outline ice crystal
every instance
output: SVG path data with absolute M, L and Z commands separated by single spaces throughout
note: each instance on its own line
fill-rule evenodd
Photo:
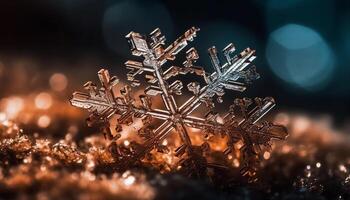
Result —
M 101 84 L 101 88 L 91 82 L 87 82 L 84 86 L 88 93 L 75 92 L 71 100 L 72 105 L 88 110 L 91 114 L 87 121 L 89 125 L 97 124 L 104 129 L 108 136 L 116 140 L 121 137 L 122 125 L 130 125 L 137 119 L 142 119 L 143 127 L 137 132 L 144 140 L 140 143 L 132 141 L 126 145 L 114 145 L 116 157 L 121 168 L 127 168 L 146 157 L 154 149 L 165 154 L 169 153 L 169 149 L 163 141 L 168 138 L 173 129 L 181 137 L 181 145 L 176 148 L 174 154 L 181 159 L 178 165 L 185 168 L 190 172 L 202 175 L 209 165 L 204 153 L 210 150 L 210 145 L 205 141 L 216 135 L 228 138 L 227 147 L 223 153 L 230 155 L 238 142 L 244 143 L 240 147 L 242 163 L 241 173 L 250 177 L 254 177 L 258 166 L 261 147 L 270 147 L 272 139 L 284 139 L 287 135 L 285 127 L 266 122 L 259 123 L 257 122 L 275 106 L 275 102 L 273 98 L 235 99 L 226 113 L 220 114 L 214 111 L 215 101 L 222 104 L 224 95 L 227 90 L 239 92 L 245 91 L 248 85 L 260 77 L 252 63 L 255 58 L 255 50 L 247 48 L 237 55 L 234 55 L 235 47 L 232 43 L 222 50 L 224 61 L 219 58 L 218 51 L 214 46 L 208 49 L 209 55 L 214 72 L 210 73 L 195 64 L 199 56 L 195 48 L 188 49 L 182 66 L 174 66 L 177 54 L 183 50 L 197 36 L 198 28 L 192 27 L 170 45 L 165 48 L 165 38 L 158 28 L 147 36 L 131 31 L 126 37 L 130 45 L 132 55 L 141 57 L 143 61 L 128 60 L 125 64 L 130 71 L 127 75 L 127 79 L 132 84 L 123 86 L 118 96 L 117 91 L 119 80 L 116 76 L 111 77 L 107 69 L 102 69 L 97 73 Z M 187 84 L 188 93 L 192 93 L 192 97 L 188 98 L 185 102 L 180 104 L 175 98 L 183 93 L 183 80 L 175 79 L 180 75 L 189 75 L 190 73 L 202 79 L 203 85 L 199 82 L 191 82 Z M 189 133 L 189 128 L 200 129 L 205 139 L 203 144 L 199 146 L 194 146 Z M 132 88 L 142 85 L 138 77 L 144 74 L 148 85 L 144 90 L 144 94 L 139 96 L 139 101 L 135 99 L 131 92 Z M 154 108 L 152 98 L 161 97 L 164 108 Z M 193 113 L 199 110 L 201 105 L 208 110 L 200 118 Z M 113 117 L 117 117 L 117 125 L 113 127 L 110 123 Z M 162 120 L 161 124 L 154 123 L 155 120 Z

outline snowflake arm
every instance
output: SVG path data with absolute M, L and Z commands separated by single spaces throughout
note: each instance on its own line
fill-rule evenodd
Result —
M 272 98 L 255 98 L 254 102 L 246 98 L 235 100 L 229 111 L 222 118 L 213 109 L 215 105 L 212 99 L 216 96 L 217 102 L 222 103 L 225 90 L 243 92 L 252 81 L 258 79 L 259 75 L 251 64 L 256 57 L 255 50 L 248 48 L 237 55 L 233 55 L 235 48 L 232 43 L 222 50 L 225 61 L 222 65 L 216 47 L 210 47 L 208 51 L 214 72 L 210 73 L 206 72 L 203 67 L 196 66 L 195 63 L 199 57 L 197 52 L 193 47 L 186 51 L 186 59 L 181 67 L 173 65 L 164 70 L 164 65 L 169 61 L 176 60 L 176 55 L 186 47 L 196 36 L 199 29 L 192 27 L 165 49 L 165 38 L 157 28 L 147 36 L 131 31 L 126 37 L 130 45 L 132 54 L 143 58 L 141 62 L 130 60 L 124 64 L 130 70 L 127 77 L 133 87 L 140 86 L 140 82 L 137 77 L 144 74 L 149 84 L 144 91 L 144 95 L 140 96 L 141 105 L 137 105 L 131 93 L 131 87 L 125 86 L 120 90 L 121 96 L 115 95 L 118 79 L 110 76 L 107 70 L 98 71 L 101 84 L 101 88 L 97 90 L 97 86 L 89 82 L 85 86 L 89 93 L 75 92 L 71 101 L 72 105 L 78 107 L 86 109 L 92 113 L 89 121 L 102 122 L 105 128 L 110 128 L 109 121 L 114 115 L 118 115 L 118 124 L 131 124 L 135 118 L 141 118 L 145 125 L 137 132 L 145 141 L 140 145 L 133 144 L 129 150 L 118 148 L 117 152 L 120 165 L 126 167 L 142 159 L 154 149 L 163 152 L 167 152 L 166 148 L 162 147 L 160 143 L 174 130 L 180 136 L 182 144 L 176 148 L 175 155 L 182 158 L 180 164 L 189 167 L 189 170 L 200 171 L 211 165 L 215 167 L 215 163 L 207 163 L 203 155 L 209 148 L 207 141 L 199 146 L 194 146 L 189 135 L 188 127 L 201 129 L 205 137 L 221 134 L 228 137 L 227 148 L 224 153 L 229 154 L 233 149 L 233 144 L 242 140 L 244 144 L 241 150 L 244 163 L 242 174 L 254 175 L 256 167 L 258 150 L 262 146 L 269 146 L 271 139 L 284 139 L 288 134 L 283 127 L 264 122 L 257 122 L 276 105 Z M 190 73 L 203 77 L 205 84 L 202 88 L 198 82 L 192 82 L 187 85 L 187 89 L 194 94 L 186 102 L 179 106 L 175 99 L 175 95 L 182 95 L 183 81 L 177 80 L 169 83 L 175 77 Z M 203 104 L 207 105 L 208 111 L 204 117 L 195 117 L 190 114 Z M 160 96 L 164 105 L 165 109 L 152 108 L 151 96 Z M 152 119 L 157 119 L 164 122 L 156 128 L 151 128 Z M 117 132 L 121 132 L 121 125 L 116 125 Z M 115 138 L 121 136 L 117 134 Z

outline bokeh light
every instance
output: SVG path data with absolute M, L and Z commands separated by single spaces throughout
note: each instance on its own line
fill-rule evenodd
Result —
M 320 34 L 310 28 L 301 25 L 293 24 L 288 24 L 272 32 L 270 35 L 266 49 L 266 58 L 272 70 L 278 77 L 291 84 L 297 86 L 310 90 L 317 90 L 323 88 L 331 78 L 334 66 L 334 56 L 332 50 L 326 42 L 320 35 Z
M 165 7 L 159 3 L 143 3 L 135 1 L 123 1 L 113 5 L 107 9 L 104 15 L 103 24 L 103 32 L 105 41 L 108 47 L 110 48 L 120 55 L 129 57 L 129 48 L 125 37 L 130 31 L 134 31 L 142 33 L 149 33 L 155 29 L 155 28 L 159 27 L 164 34 L 170 39 L 173 34 L 173 25 L 171 17 L 169 13 Z
M 0 112 L 0 122 L 2 122 L 6 120 L 6 118 L 7 118 L 5 113 L 4 112 Z
M 51 118 L 49 116 L 45 115 L 42 115 L 44 116 L 40 116 L 38 119 L 37 124 L 40 128 L 47 128 L 50 124 L 51 122 Z
M 12 119 L 16 118 L 18 114 L 24 107 L 24 102 L 22 98 L 14 96 L 15 97 L 11 97 L 3 99 L 5 108 L 4 109 L 6 115 L 8 119 Z
M 265 153 L 264 151 L 263 158 L 266 160 L 270 159 L 271 155 L 271 153 L 267 151 Z
M 193 197 L 199 193 L 208 199 L 255 199 L 262 195 L 266 198 L 279 199 L 297 198 L 326 199 L 347 199 L 350 194 L 349 116 L 348 118 L 350 87 L 348 83 L 350 52 L 350 24 L 349 5 L 347 1 L 291 0 L 268 0 L 234 1 L 222 3 L 214 2 L 198 2 L 122 0 L 69 0 L 53 1 L 17 2 L 13 1 L 1 4 L 3 24 L 0 60 L 0 77 L 1 81 L 0 116 L 1 141 L 0 192 L 5 199 L 70 199 L 74 196 L 80 199 L 134 199 L 138 197 L 144 199 L 165 199 L 188 196 Z M 176 173 L 170 173 L 180 160 L 173 154 L 182 140 L 173 133 L 170 138 L 160 141 L 158 149 L 144 159 L 136 173 L 132 170 L 120 175 L 113 166 L 120 163 L 114 148 L 138 148 L 134 141 L 140 142 L 138 130 L 144 126 L 141 119 L 124 128 L 116 146 L 104 137 L 97 125 L 90 129 L 85 123 L 86 113 L 71 106 L 68 100 L 74 90 L 83 90 L 82 84 L 87 80 L 97 80 L 96 73 L 101 66 L 112 71 L 124 82 L 127 78 L 117 69 L 124 69 L 122 62 L 132 57 L 125 36 L 130 30 L 146 34 L 159 27 L 167 39 L 167 45 L 191 26 L 198 26 L 201 30 L 190 47 L 195 47 L 201 56 L 196 65 L 206 67 L 208 72 L 213 72 L 207 53 L 208 48 L 215 45 L 219 51 L 232 41 L 237 48 L 237 53 L 247 46 L 257 50 L 257 70 L 262 76 L 244 93 L 235 93 L 217 109 L 227 111 L 227 105 L 236 97 L 273 96 L 277 103 L 276 110 L 269 117 L 276 117 L 275 123 L 286 126 L 290 134 L 288 140 L 272 145 L 271 152 L 263 150 L 259 173 L 262 189 L 244 185 L 237 169 L 245 166 L 240 150 L 245 148 L 242 142 L 235 144 L 233 152 L 227 156 L 228 167 L 235 167 L 229 175 L 222 169 L 211 168 L 207 171 L 214 177 L 203 181 L 205 188 L 200 180 L 184 179 Z M 188 128 L 195 146 L 207 141 L 213 151 L 223 151 L 227 146 L 227 137 L 218 142 L 216 138 L 202 139 L 203 130 L 195 128 Z M 320 113 L 331 113 L 337 123 L 333 125 L 324 120 L 319 120 Z M 210 164 L 215 164 L 215 158 L 225 159 L 226 155 L 216 153 L 208 156 Z M 180 59 L 166 64 L 181 65 L 184 60 L 183 53 Z M 169 148 L 169 154 L 161 154 L 162 147 Z M 194 78 L 180 77 L 186 81 L 193 81 Z M 160 104 L 162 99 L 156 98 L 153 103 Z M 300 111 L 313 114 L 292 114 Z M 184 86 L 184 94 L 189 93 Z M 142 88 L 136 93 L 143 93 Z M 180 171 L 181 165 L 175 168 Z
M 51 95 L 45 92 L 41 92 L 43 93 L 38 94 L 35 99 L 35 104 L 37 108 L 45 110 L 51 107 L 52 103 L 52 99 Z
M 68 84 L 68 80 L 66 76 L 64 74 L 60 73 L 54 73 L 50 78 L 49 82 L 52 89 L 52 90 L 60 92 L 61 91 L 65 90 Z

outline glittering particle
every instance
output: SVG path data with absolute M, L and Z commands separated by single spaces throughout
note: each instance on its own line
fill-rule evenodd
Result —
M 30 157 L 26 157 L 28 158 L 23 159 L 23 163 L 27 164 L 32 162 L 32 158 Z
M 345 184 L 349 184 L 350 182 L 350 175 L 349 175 L 345 178 L 344 182 Z
M 264 152 L 263 156 L 265 160 L 268 160 L 269 159 L 271 155 L 270 152 L 266 151 L 267 152 Z
M 342 164 L 339 165 L 339 170 L 342 172 L 346 173 L 347 172 L 347 168 Z
M 127 146 L 126 147 L 130 145 L 130 141 L 126 140 L 124 140 L 123 144 L 125 145 L 123 146 Z
M 2 161 L 0 165 L 0 183 L 5 191 L 24 191 L 24 195 L 35 198 L 38 193 L 45 193 L 49 199 L 53 199 L 58 190 L 63 199 L 68 194 L 62 190 L 72 192 L 78 196 L 92 196 L 97 195 L 106 199 L 123 199 L 119 195 L 126 195 L 130 199 L 139 199 L 139 195 L 143 199 L 153 199 L 154 195 L 164 192 L 163 185 L 169 180 L 168 186 L 172 188 L 173 179 L 157 180 L 158 184 L 147 170 L 143 171 L 143 167 L 157 169 L 162 173 L 177 171 L 166 175 L 166 177 L 181 177 L 182 170 L 186 169 L 186 165 L 177 165 L 177 157 L 173 155 L 174 148 L 171 143 L 181 144 L 180 138 L 167 137 L 169 153 L 163 154 L 156 151 L 159 161 L 139 163 L 142 167 L 136 170 L 142 173 L 141 177 L 132 170 L 125 174 L 119 174 L 112 166 L 119 162 L 111 152 L 112 148 L 108 148 L 109 143 L 104 138 L 102 134 L 87 136 L 81 133 L 84 138 L 74 137 L 67 141 L 64 137 L 72 122 L 68 120 L 67 127 L 62 127 L 61 144 L 56 146 L 57 141 L 53 139 L 42 139 L 41 131 L 29 132 L 25 129 L 25 133 L 13 122 L 6 120 L 0 124 L 0 152 L 2 156 L 10 150 L 19 162 L 14 165 L 6 156 L 1 157 Z M 280 194 L 270 198 L 282 198 L 296 192 L 308 195 L 323 195 L 330 191 L 334 192 L 329 197 L 337 199 L 340 194 L 345 200 L 350 180 L 348 170 L 345 174 L 338 167 L 343 164 L 347 170 L 349 162 L 349 144 L 343 134 L 337 134 L 329 129 L 318 129 L 319 125 L 310 119 L 310 128 L 301 136 L 296 136 L 292 133 L 286 142 L 278 142 L 271 150 L 270 160 L 261 159 L 262 169 L 258 171 L 259 177 L 263 184 L 261 190 L 265 192 L 264 188 L 271 188 Z M 241 152 L 237 150 L 225 156 L 228 169 L 232 173 L 226 175 L 225 170 L 211 171 L 214 184 L 225 187 L 228 180 L 233 180 L 245 187 L 237 173 L 244 164 Z M 282 180 L 293 181 L 293 187 L 283 188 L 284 194 L 279 192 L 280 184 L 286 183 Z M 134 148 L 131 142 L 135 137 L 133 133 L 125 136 L 130 142 L 129 148 Z M 128 185 L 124 182 L 130 176 L 136 178 L 132 184 Z M 219 155 L 216 151 L 214 155 L 208 155 L 208 160 L 212 161 Z M 38 187 L 35 191 L 31 190 L 34 182 L 45 187 Z M 119 143 L 120 150 L 124 150 L 123 140 Z M 298 156 L 300 151 L 305 151 L 306 155 L 302 157 Z M 295 116 L 290 115 L 290 123 L 294 123 Z M 171 166 L 166 170 L 162 170 L 159 166 Z M 22 137 L 26 134 L 35 136 L 34 138 Z M 216 136 L 207 140 L 213 142 L 217 140 Z M 287 145 L 289 150 L 283 153 L 282 149 Z M 266 196 L 275 195 L 270 193 L 267 189 Z M 142 179 L 144 174 L 151 179 Z M 335 184 L 340 190 L 333 190 Z M 52 117 L 52 123 L 58 123 Z M 101 169 L 107 173 L 99 173 Z M 317 163 L 322 164 L 319 169 Z M 224 141 L 222 146 L 227 146 Z M 189 180 L 185 178 L 185 183 Z M 212 143 L 217 145 L 221 143 Z
M 131 175 L 129 176 L 128 177 L 124 179 L 124 184 L 128 186 L 132 185 L 135 181 L 136 180 L 134 176 Z
M 317 162 L 316 165 L 317 168 L 320 168 L 322 166 L 320 162 Z
M 306 176 L 309 177 L 311 177 L 311 172 L 307 172 Z

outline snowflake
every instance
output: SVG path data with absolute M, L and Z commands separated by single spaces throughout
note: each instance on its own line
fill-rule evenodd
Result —
M 200 171 L 206 168 L 208 163 L 203 155 L 209 146 L 205 141 L 200 147 L 193 145 L 189 133 L 189 128 L 200 129 L 206 139 L 218 135 L 228 138 L 227 148 L 224 152 L 227 156 L 233 151 L 237 142 L 244 142 L 240 149 L 243 162 L 241 173 L 245 175 L 254 176 L 258 165 L 261 147 L 270 147 L 272 139 L 283 139 L 288 135 L 284 127 L 267 122 L 257 122 L 275 106 L 275 101 L 272 97 L 250 99 L 246 98 L 234 100 L 234 104 L 228 108 L 228 113 L 220 114 L 214 111 L 215 101 L 221 104 L 226 90 L 232 90 L 242 93 L 251 82 L 258 79 L 259 75 L 256 71 L 255 66 L 251 66 L 252 61 L 256 58 L 254 49 L 247 48 L 238 55 L 234 55 L 235 47 L 232 43 L 222 50 L 224 62 L 220 60 L 217 49 L 213 47 L 208 49 L 212 65 L 215 71 L 211 73 L 206 72 L 203 67 L 194 65 L 199 57 L 197 52 L 193 47 L 186 51 L 186 59 L 181 67 L 173 65 L 167 68 L 165 64 L 176 60 L 176 55 L 184 49 L 196 36 L 199 29 L 192 27 L 165 49 L 165 38 L 161 33 L 160 29 L 156 29 L 147 36 L 131 31 L 126 37 L 130 45 L 131 51 L 134 56 L 143 57 L 142 62 L 129 60 L 124 65 L 131 71 L 127 74 L 127 78 L 132 84 L 123 86 L 118 96 L 116 91 L 119 80 L 116 76 L 110 77 L 108 70 L 102 69 L 97 73 L 101 83 L 100 89 L 91 82 L 87 82 L 84 86 L 88 93 L 75 92 L 71 100 L 72 105 L 81 108 L 87 109 L 91 114 L 87 121 L 89 125 L 97 124 L 104 129 L 107 134 L 115 140 L 121 137 L 122 125 L 131 125 L 135 119 L 142 119 L 143 127 L 137 132 L 143 139 L 142 143 L 131 142 L 128 149 L 117 146 L 115 151 L 119 160 L 119 165 L 126 168 L 141 160 L 154 149 L 164 153 L 170 153 L 163 141 L 174 129 L 181 139 L 181 144 L 175 151 L 175 155 L 180 158 L 184 157 L 178 165 L 187 166 L 192 171 Z M 205 85 L 198 82 L 191 82 L 187 84 L 187 90 L 193 95 L 180 105 L 174 98 L 182 94 L 183 80 L 174 80 L 178 75 L 190 75 L 199 77 Z M 141 82 L 136 78 L 144 73 L 148 85 L 144 90 L 144 94 L 139 97 L 139 101 L 135 100 L 131 92 L 131 88 L 140 86 Z M 152 108 L 152 98 L 160 97 L 165 108 Z M 204 107 L 208 110 L 202 117 L 194 116 L 194 112 L 199 110 L 200 106 Z M 117 115 L 117 123 L 115 127 L 111 126 L 110 120 Z M 154 124 L 154 120 L 160 120 L 163 122 L 158 126 Z

